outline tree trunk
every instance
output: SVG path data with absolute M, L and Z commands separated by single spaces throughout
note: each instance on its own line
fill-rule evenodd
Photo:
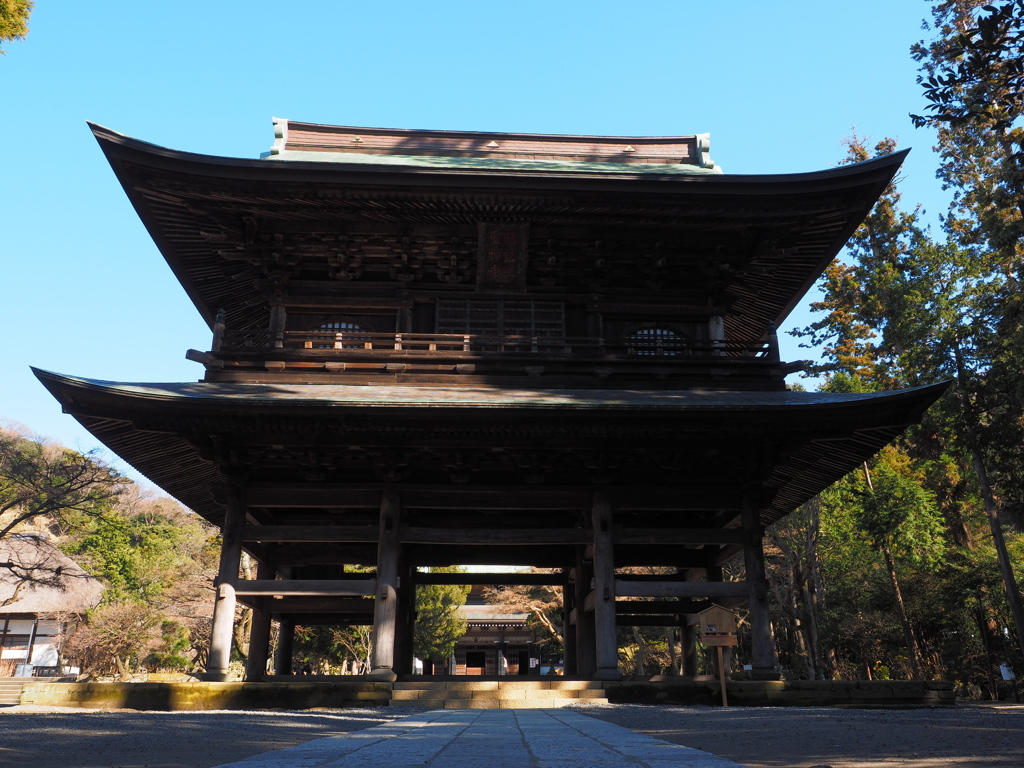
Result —
M 973 411 L 973 406 L 965 388 L 967 380 L 965 363 L 958 339 L 954 339 L 954 352 L 957 368 L 957 386 L 965 421 L 967 442 L 970 448 L 972 459 L 982 492 L 986 513 L 988 517 L 1002 577 L 1016 632 L 1018 653 L 1024 658 L 1024 608 L 1007 550 L 998 508 L 992 492 L 984 462 L 979 449 L 975 429 L 976 420 Z
M 644 658 L 646 654 L 646 645 L 637 628 L 633 626 L 632 631 L 633 635 L 638 645 L 638 649 L 635 662 L 635 673 L 638 675 L 646 675 L 646 670 L 644 662 Z
M 667 643 L 670 665 L 670 674 L 677 676 L 680 674 L 675 644 L 676 628 L 670 626 L 667 630 Z
M 915 679 L 924 679 L 920 660 L 920 651 L 910 622 L 907 615 L 895 568 L 894 562 L 888 547 L 882 546 L 880 550 L 883 555 L 893 592 L 894 600 L 904 635 L 912 671 Z
M 888 546 L 880 543 L 876 546 L 883 556 L 893 593 L 894 601 L 904 636 L 912 672 L 914 679 L 923 679 L 920 661 L 920 651 L 910 622 L 907 615 L 892 556 Z M 867 462 L 863 462 L 863 467 L 866 481 L 869 491 L 874 491 L 873 484 Z
M 241 656 L 243 661 L 247 660 L 249 655 L 249 642 L 251 631 L 253 613 L 252 609 L 246 606 L 242 606 L 239 612 L 239 619 L 235 624 L 232 631 L 233 639 L 235 646 Z

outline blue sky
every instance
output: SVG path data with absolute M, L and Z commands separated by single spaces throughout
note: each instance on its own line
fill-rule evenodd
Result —
M 875 140 L 890 135 L 914 149 L 902 172 L 904 203 L 922 202 L 934 222 L 947 200 L 934 178 L 933 135 L 913 128 L 907 115 L 924 107 L 908 47 L 929 34 L 920 27 L 931 6 L 922 0 L 863 0 L 859 3 L 734 1 L 716 6 L 694 2 L 389 2 L 217 0 L 167 2 L 38 0 L 27 41 L 10 44 L 0 62 L 4 148 L 0 208 L 4 340 L 0 364 L 0 418 L 21 422 L 34 432 L 86 450 L 98 444 L 32 378 L 29 365 L 69 374 L 121 381 L 189 381 L 201 377 L 201 367 L 184 359 L 187 348 L 208 349 L 210 333 L 158 254 L 85 125 L 87 119 L 161 146 L 206 154 L 256 158 L 273 143 L 271 117 L 360 126 L 625 135 L 672 135 L 711 132 L 711 157 L 729 173 L 782 173 L 818 170 L 835 165 L 843 155 L 842 139 L 854 130 Z M 791 341 L 783 351 L 787 360 L 810 356 Z M 790 317 L 790 326 L 809 322 L 802 307 Z

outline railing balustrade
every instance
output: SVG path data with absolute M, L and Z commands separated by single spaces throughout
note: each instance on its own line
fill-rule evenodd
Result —
M 597 337 L 555 337 L 512 335 L 395 333 L 377 333 L 354 330 L 325 330 L 276 332 L 225 329 L 218 332 L 214 352 L 225 353 L 264 350 L 309 350 L 312 355 L 334 357 L 330 351 L 343 351 L 345 356 L 377 356 L 373 353 L 399 352 L 404 354 L 531 355 L 582 358 L 594 357 L 669 358 L 698 357 L 736 357 L 778 359 L 771 341 L 726 340 L 692 341 L 681 338 L 629 339 L 615 341 Z

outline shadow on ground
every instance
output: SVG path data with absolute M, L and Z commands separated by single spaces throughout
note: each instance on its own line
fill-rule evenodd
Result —
M 586 709 L 586 714 L 664 740 L 704 750 L 754 768 L 923 768 L 1020 768 L 1024 763 L 1024 705 L 984 706 L 962 706 L 952 709 L 872 710 L 821 708 L 730 708 L 620 705 Z
M 43 768 L 209 768 L 264 752 L 293 746 L 313 739 L 360 730 L 411 714 L 413 710 L 404 708 L 293 712 L 145 712 L 119 711 L 30 712 L 0 711 L 0 766 Z

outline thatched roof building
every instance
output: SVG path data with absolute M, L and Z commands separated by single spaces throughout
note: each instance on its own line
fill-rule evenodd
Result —
M 15 535 L 0 541 L 0 618 L 27 615 L 40 616 L 59 613 L 82 614 L 99 604 L 104 586 L 48 541 L 37 535 Z

